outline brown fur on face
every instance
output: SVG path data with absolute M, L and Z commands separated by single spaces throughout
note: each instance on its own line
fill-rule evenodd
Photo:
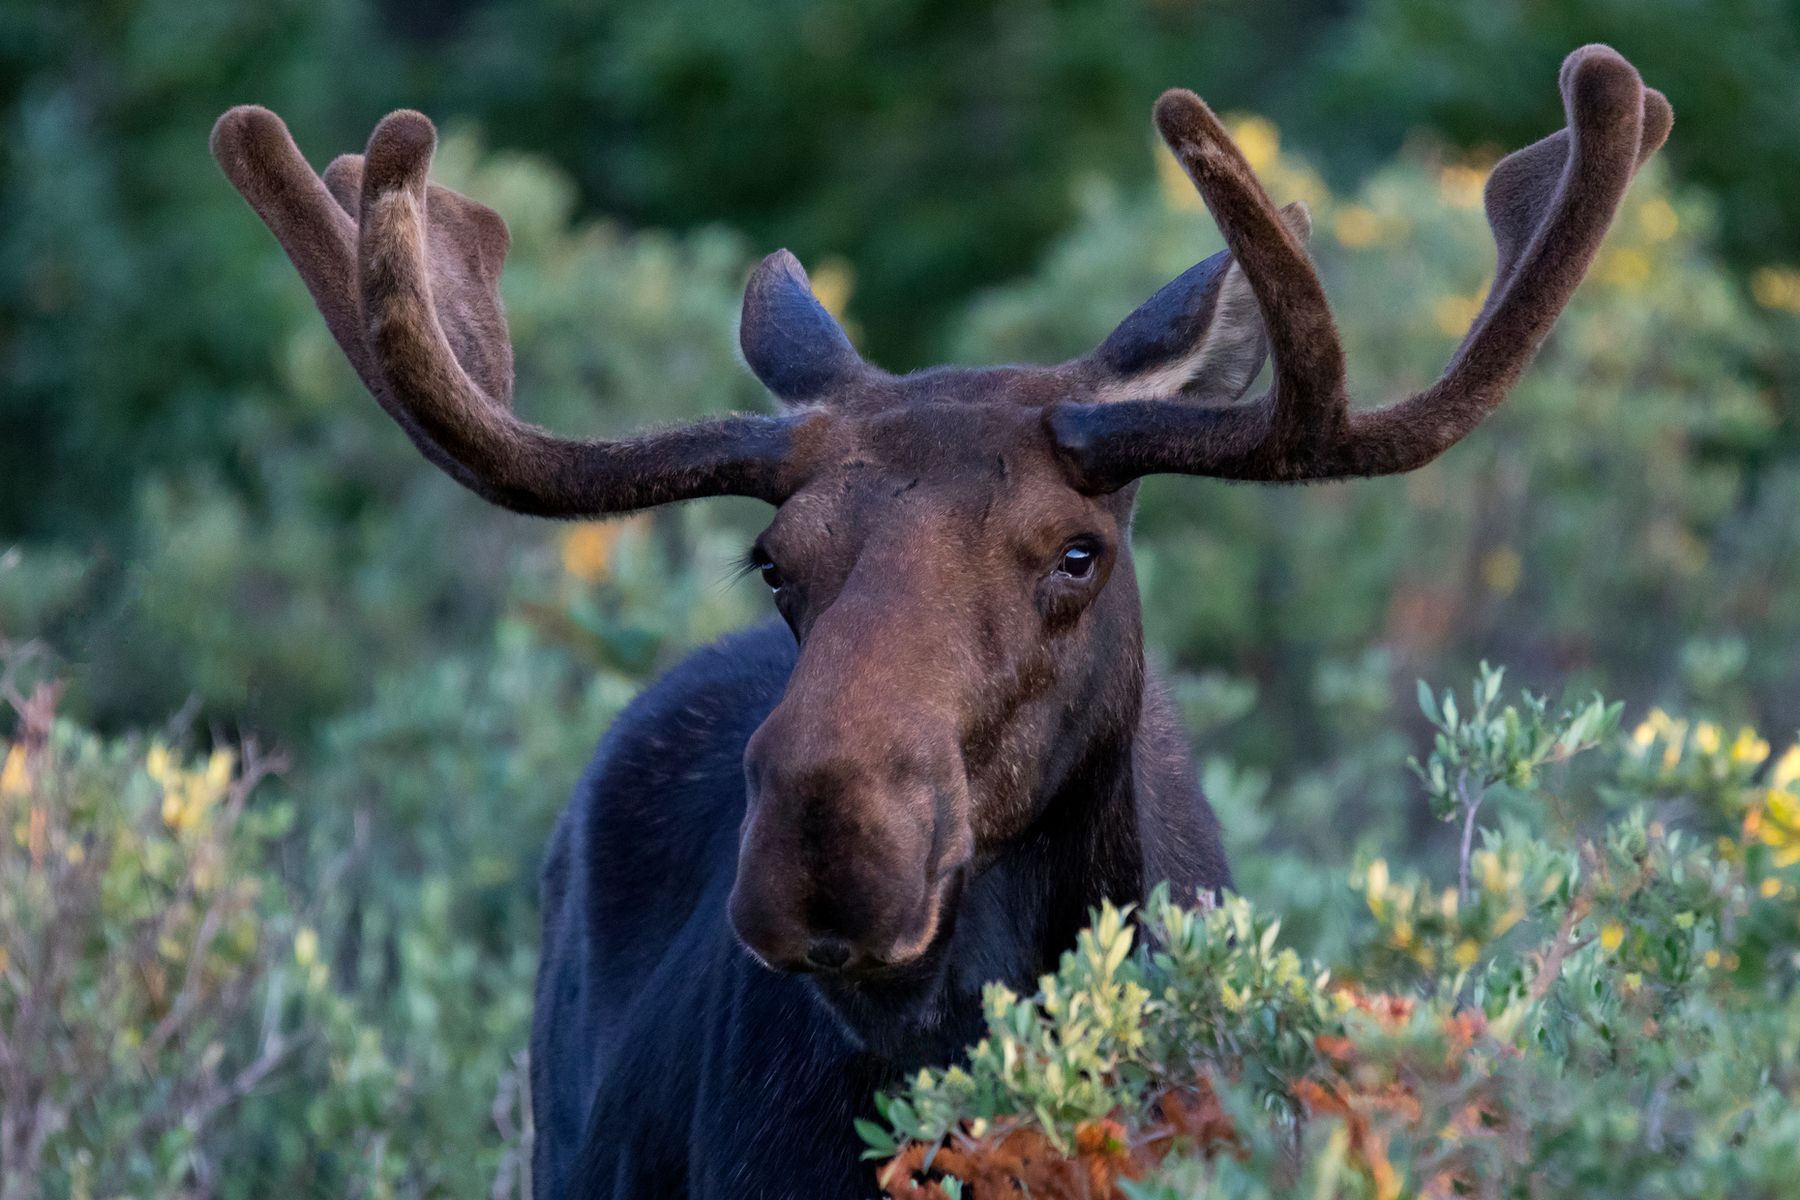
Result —
M 801 645 L 799 659 L 780 704 L 752 738 L 745 758 L 749 800 L 730 912 L 742 939 L 770 964 L 804 968 L 821 939 L 850 956 L 843 969 L 876 970 L 909 962 L 930 946 L 961 876 L 1026 831 L 1078 763 L 1063 749 L 1088 743 L 1109 691 L 1123 711 L 1136 688 L 1141 639 L 1127 547 L 1129 496 L 1088 497 L 1074 487 L 1038 416 L 1044 393 L 1066 394 L 1076 383 L 1054 372 L 967 372 L 916 381 L 928 398 L 834 415 L 825 444 L 833 460 L 782 506 L 754 552 L 774 572 L 776 605 Z M 1082 580 L 1058 571 L 1070 546 L 1094 555 Z

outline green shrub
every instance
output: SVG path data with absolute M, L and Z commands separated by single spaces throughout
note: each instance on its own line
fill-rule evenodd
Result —
M 1362 863 L 1346 881 L 1367 905 L 1339 971 L 1328 971 L 1280 945 L 1280 923 L 1238 896 L 1197 907 L 1160 889 L 1136 915 L 1108 907 L 1031 998 L 991 986 L 986 997 L 988 1032 L 965 1066 L 923 1073 L 861 1130 L 891 1196 L 1176 1198 L 1298 1195 L 1329 1197 L 1788 1195 L 1800 1136 L 1794 1101 L 1800 1090 L 1800 744 L 1769 763 L 1770 746 L 1753 733 L 1653 716 L 1626 738 L 1611 731 L 1620 711 L 1596 700 L 1557 712 L 1533 695 L 1501 706 L 1498 672 L 1484 671 L 1464 704 L 1420 690 L 1437 746 L 1419 769 L 1434 813 L 1458 823 L 1498 802 L 1500 818 L 1441 864 L 1396 873 L 1380 858 Z
M 55 717 L 56 688 L 42 683 L 24 694 L 1 680 L 15 728 L 0 746 L 0 1197 L 218 1194 L 245 1197 L 339 1188 L 366 1169 L 394 1075 L 373 1029 L 362 1025 L 336 989 L 306 909 L 266 871 L 268 856 L 292 824 L 295 810 L 263 781 L 277 764 L 249 747 L 192 758 L 155 739 L 104 740 Z

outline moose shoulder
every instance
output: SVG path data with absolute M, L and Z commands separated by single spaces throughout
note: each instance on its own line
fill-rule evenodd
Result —
M 508 238 L 498 215 L 426 181 L 435 133 L 416 112 L 388 116 L 360 154 L 313 173 L 273 113 L 240 107 L 219 120 L 212 147 L 228 176 L 277 235 L 363 382 L 428 459 L 489 501 L 529 514 L 595 517 L 708 495 L 753 495 L 776 507 L 750 554 L 780 617 L 696 653 L 641 696 L 608 733 L 554 835 L 543 877 L 544 934 L 532 1043 L 536 1194 L 549 1197 L 859 1197 L 876 1191 L 851 1125 L 879 1090 L 919 1064 L 953 1058 L 978 1032 L 980 987 L 993 979 L 1024 989 L 1069 946 L 1093 904 L 1138 900 L 1159 879 L 1201 896 L 1229 885 L 1220 839 L 1165 692 L 1145 667 L 1129 529 L 1137 479 L 1159 472 L 1281 483 L 1398 473 L 1430 461 L 1464 436 L 1503 400 L 1585 273 L 1637 167 L 1668 136 L 1669 106 L 1612 50 L 1587 46 L 1566 60 L 1560 81 L 1568 127 L 1498 163 L 1486 191 L 1498 258 L 1491 296 L 1439 382 L 1384 409 L 1352 409 L 1335 324 L 1305 250 L 1305 210 L 1277 210 L 1206 105 L 1178 90 L 1158 102 L 1156 122 L 1217 220 L 1228 247 L 1155 294 L 1091 354 L 1054 367 L 944 368 L 896 377 L 864 362 L 785 251 L 768 257 L 749 280 L 740 332 L 746 362 L 780 403 L 777 415 L 728 417 L 614 442 L 561 438 L 513 415 L 510 347 L 496 285 Z M 1267 357 L 1274 364 L 1268 393 L 1242 400 Z

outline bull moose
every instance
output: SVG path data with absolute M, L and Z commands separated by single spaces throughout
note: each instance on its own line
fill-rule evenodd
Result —
M 756 496 L 776 511 L 749 554 L 780 616 L 691 654 L 639 697 L 605 736 L 553 836 L 542 878 L 543 941 L 530 1053 L 540 1197 L 854 1197 L 877 1190 L 851 1125 L 878 1092 L 921 1064 L 949 1061 L 980 1032 L 979 989 L 992 979 L 1029 991 L 1101 901 L 1135 902 L 1161 879 L 1194 896 L 1229 886 L 1227 860 L 1166 689 L 1146 667 L 1129 536 L 1137 479 L 1158 472 L 1284 484 L 1383 475 L 1419 468 L 1458 442 L 1504 399 L 1590 266 L 1635 171 L 1669 134 L 1670 106 L 1614 50 L 1591 45 L 1569 55 L 1560 76 L 1567 127 L 1499 161 L 1485 189 L 1497 257 L 1491 294 L 1440 380 L 1384 409 L 1352 408 L 1336 325 L 1306 250 L 1306 209 L 1275 207 L 1213 113 L 1190 91 L 1163 94 L 1154 121 L 1218 223 L 1227 247 L 1160 289 L 1091 353 L 1053 367 L 941 368 L 896 376 L 864 362 L 785 250 L 750 275 L 741 318 L 742 355 L 780 411 L 710 420 L 614 441 L 565 439 L 513 415 L 511 350 L 497 286 L 509 234 L 494 211 L 426 181 L 436 133 L 424 115 L 400 110 L 378 124 L 365 150 L 313 173 L 277 116 L 257 107 L 234 108 L 218 121 L 211 146 L 226 174 L 277 236 L 362 382 L 426 457 L 480 497 L 523 514 L 590 519 L 708 495 Z M 1242 400 L 1268 357 L 1273 381 L 1258 400 Z

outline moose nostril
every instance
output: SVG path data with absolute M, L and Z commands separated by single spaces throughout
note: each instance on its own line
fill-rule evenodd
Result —
M 835 938 L 819 938 L 812 942 L 807 952 L 807 959 L 814 966 L 824 970 L 836 970 L 842 968 L 851 958 L 851 950 L 848 944 Z

